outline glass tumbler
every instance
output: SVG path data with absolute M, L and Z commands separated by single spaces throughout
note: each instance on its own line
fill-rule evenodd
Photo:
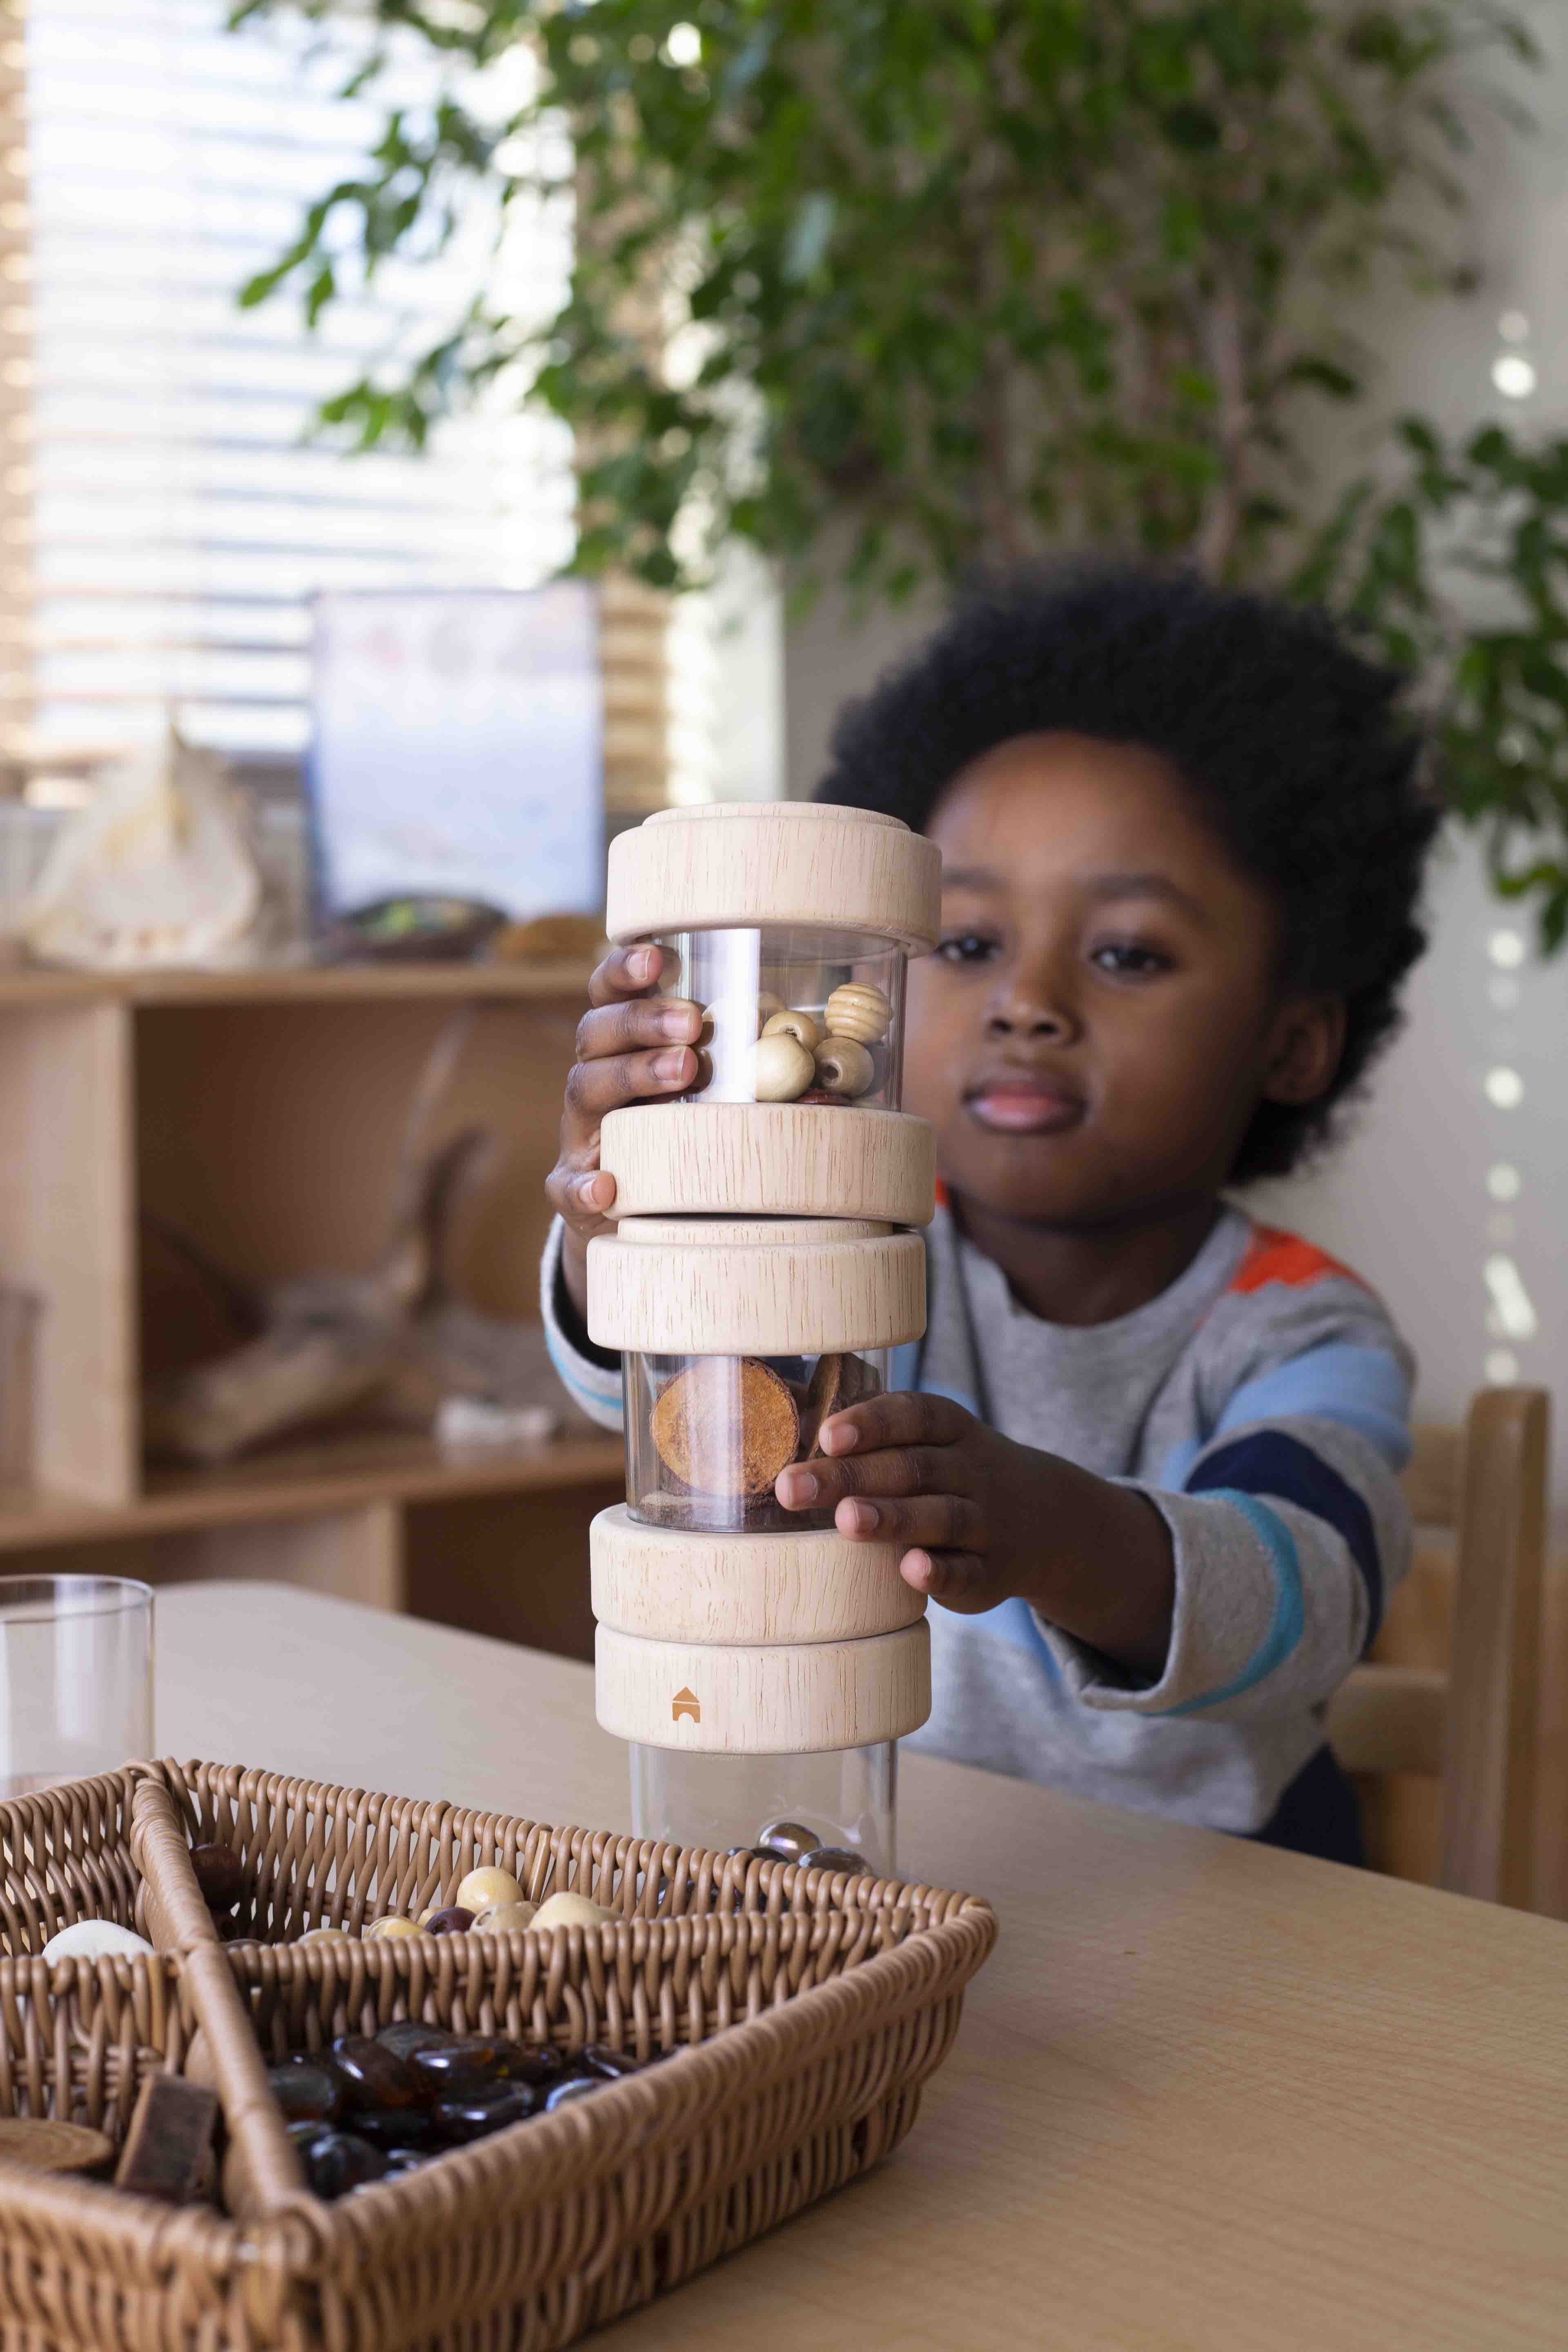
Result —
M 152 1588 L 136 1580 L 88 1575 L 0 1578 L 0 1797 L 8 1799 L 107 1770 L 153 1751 L 153 1595 Z

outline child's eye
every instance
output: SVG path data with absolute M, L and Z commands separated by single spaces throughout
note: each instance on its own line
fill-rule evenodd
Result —
M 1091 950 L 1089 961 L 1100 969 L 1118 977 L 1142 978 L 1172 969 L 1172 959 L 1162 950 L 1135 942 L 1104 942 Z
M 938 953 L 941 959 L 952 965 L 975 965 L 992 961 L 1000 951 L 1000 943 L 994 937 L 973 931 L 962 930 L 944 935 L 939 945 Z

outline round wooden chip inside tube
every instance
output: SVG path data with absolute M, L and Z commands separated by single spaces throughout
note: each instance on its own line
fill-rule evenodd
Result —
M 766 1365 L 752 1359 L 699 1358 L 668 1384 L 653 1406 L 649 1428 L 655 1447 L 667 1467 L 688 1486 L 700 1493 L 755 1495 L 766 1491 L 796 1454 L 800 1436 L 800 1412 L 788 1383 Z
M 107 2164 L 114 2154 L 112 2143 L 102 2132 L 51 2118 L 0 2118 L 0 2161 L 47 2172 L 92 2171 Z

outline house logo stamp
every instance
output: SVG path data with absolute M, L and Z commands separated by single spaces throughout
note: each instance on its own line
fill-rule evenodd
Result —
M 674 1696 L 671 1706 L 672 1721 L 685 1717 L 695 1722 L 700 1722 L 700 1705 L 696 1694 L 688 1687 L 682 1687 Z

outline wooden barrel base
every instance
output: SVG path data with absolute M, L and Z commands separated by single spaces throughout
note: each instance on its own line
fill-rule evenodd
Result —
M 923 1617 L 925 1601 L 899 1574 L 902 1543 L 849 1540 L 833 1529 L 740 1534 L 695 1533 L 639 1523 L 622 1504 L 598 1514 L 590 1528 L 593 1612 L 601 1627 L 639 1638 L 721 1645 L 756 1646 L 859 1640 L 901 1630 Z
M 906 1113 L 828 1105 L 678 1102 L 631 1106 L 609 1112 L 601 1125 L 601 1164 L 616 1181 L 614 1216 L 768 1215 L 879 1220 L 900 1227 L 929 1224 L 935 1210 L 935 1135 L 929 1122 Z
M 650 1746 L 699 1752 L 804 1753 L 862 1747 L 910 1735 L 926 1720 L 931 1709 L 930 1633 L 923 1620 L 894 1633 L 861 1640 L 758 1646 L 713 1645 L 639 1638 L 600 1624 L 595 1642 L 595 1709 L 600 1726 L 616 1737 Z

